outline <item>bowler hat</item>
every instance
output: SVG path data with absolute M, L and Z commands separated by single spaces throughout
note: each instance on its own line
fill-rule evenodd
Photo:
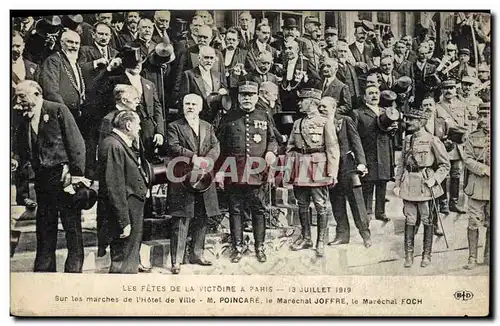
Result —
M 322 94 L 321 90 L 312 88 L 303 88 L 299 93 L 298 97 L 301 98 L 313 98 L 319 100 L 321 100 Z
M 282 27 L 283 29 L 287 29 L 298 28 L 298 26 L 295 19 L 293 18 L 288 18 L 284 20 L 284 23 Z
M 380 97 L 380 101 L 379 106 L 382 107 L 391 107 L 396 100 L 397 98 L 397 94 L 394 92 L 390 90 L 385 90 L 381 92 Z
M 95 204 L 97 200 L 97 193 L 94 189 L 87 187 L 82 184 L 76 186 L 76 192 L 73 196 L 74 207 L 80 210 L 87 210 L 92 208 Z
M 392 38 L 394 38 L 394 33 L 393 35 L 392 31 L 389 31 L 389 32 L 385 34 L 382 36 L 382 40 L 388 40 Z
M 392 89 L 394 92 L 398 94 L 405 93 L 409 90 L 409 88 L 412 84 L 412 80 L 410 77 L 406 76 L 402 76 L 396 80 L 396 82 Z
M 420 119 L 428 119 L 429 117 L 429 113 L 425 110 L 418 108 L 411 108 L 408 113 L 405 113 L 404 116 L 409 117 Z
M 155 46 L 155 54 L 158 61 L 162 64 L 166 64 L 170 63 L 174 61 L 176 57 L 175 56 L 174 49 L 171 43 L 161 42 Z
M 462 48 L 461 50 L 460 48 L 459 55 L 464 54 L 470 56 L 470 50 L 467 48 Z

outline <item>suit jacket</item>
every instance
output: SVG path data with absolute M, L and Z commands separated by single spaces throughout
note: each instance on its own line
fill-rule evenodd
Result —
M 366 160 L 360 137 L 355 122 L 350 117 L 339 114 L 336 114 L 335 119 L 335 127 L 337 132 L 337 136 L 339 144 L 340 154 L 339 178 L 344 177 L 358 165 L 361 164 L 366 165 Z
M 179 98 L 182 102 L 183 97 L 188 94 L 193 93 L 198 95 L 203 98 L 203 108 L 200 114 L 200 118 L 211 123 L 215 117 L 216 113 L 212 111 L 208 104 L 207 100 L 207 96 L 204 82 L 201 75 L 200 68 L 196 66 L 195 68 L 188 70 L 183 73 Z M 218 71 L 211 70 L 212 82 L 212 87 L 213 89 L 209 92 L 217 92 L 221 88 L 227 88 L 227 84 L 225 80 L 225 76 L 221 75 Z
M 174 93 L 179 94 L 181 87 L 181 81 L 183 74 L 186 70 L 192 69 L 198 66 L 199 61 L 198 58 L 199 52 L 199 48 L 197 44 L 181 52 L 178 63 L 177 67 L 176 76 L 176 81 L 174 89 Z M 214 63 L 212 69 L 214 72 L 221 73 L 224 77 L 225 71 L 224 62 L 224 58 L 219 50 L 215 50 L 218 62 Z
M 353 111 L 353 119 L 356 125 L 365 155 L 369 174 L 363 178 L 367 181 L 387 181 L 394 177 L 394 162 L 392 144 L 390 135 L 379 127 L 378 122 L 378 118 L 375 112 L 365 105 L 356 110 Z
M 392 84 L 390 88 L 388 84 L 385 80 L 383 75 L 382 77 L 382 73 L 383 72 L 379 71 L 381 75 L 380 85 L 379 90 L 380 88 L 380 91 L 388 90 L 392 90 L 396 83 L 396 80 L 402 76 L 394 69 L 393 70 L 391 73 Z
M 252 81 L 257 83 L 260 85 L 263 81 L 264 83 L 264 77 L 259 72 L 255 71 L 254 71 L 240 77 L 240 81 Z M 267 72 L 265 75 L 266 81 L 275 83 L 277 86 L 280 83 L 277 76 L 271 72 Z
M 251 72 L 256 70 L 257 64 L 256 66 L 256 61 L 260 51 L 257 44 L 257 40 L 253 40 L 248 47 L 248 59 L 246 63 L 246 68 L 247 72 Z M 266 43 L 266 51 L 267 51 L 271 52 L 274 59 L 276 60 L 277 58 L 277 50 L 270 45 Z
M 136 40 L 136 39 L 132 34 L 129 29 L 127 25 L 126 24 L 118 34 L 118 43 L 116 49 L 118 50 L 122 49 L 124 45 L 129 44 L 130 44 Z
M 358 77 L 355 69 L 353 65 L 346 61 L 345 65 L 339 62 L 339 67 L 336 75 L 337 79 L 348 86 L 351 97 L 351 103 L 353 109 L 358 107 L 358 99 L 362 94 L 362 92 L 359 83 Z
M 238 33 L 240 42 L 238 46 L 241 48 L 246 49 L 253 40 L 255 35 L 253 31 L 248 31 L 246 32 L 250 32 L 250 38 L 251 39 L 247 40 L 243 37 L 243 32 L 241 28 L 237 28 Z
M 35 172 L 48 168 L 52 168 L 64 164 L 68 164 L 71 175 L 78 176 L 83 176 L 85 171 L 85 143 L 72 115 L 68 109 L 64 104 L 44 100 L 42 105 L 37 138 L 38 152 L 38 159 L 35 163 L 31 156 L 32 150 L 30 124 L 28 118 L 20 122 L 12 137 L 13 139 L 12 150 L 14 154 L 14 158 L 19 162 L 19 166 L 24 166 L 27 162 L 31 162 Z M 39 162 L 39 167 L 33 164 Z
M 365 42 L 364 45 L 364 50 L 361 54 L 357 47 L 355 42 L 348 46 L 356 62 L 363 62 L 367 64 L 368 66 L 368 70 L 372 69 L 375 67 L 373 61 L 373 56 L 374 46 L 370 43 Z M 357 68 L 357 72 L 358 74 L 362 74 L 363 72 L 361 70 Z
M 227 78 L 227 83 L 230 88 L 234 88 L 238 86 L 239 78 L 240 80 L 240 75 L 236 75 L 231 69 L 235 67 L 236 64 L 241 64 L 245 65 L 247 59 L 247 55 L 248 51 L 244 49 L 238 47 L 236 48 L 229 66 L 224 66 Z M 225 65 L 225 58 L 227 50 L 225 48 L 222 52 L 223 61 L 224 65 Z
M 426 93 L 433 93 L 437 90 L 438 86 L 434 77 L 436 70 L 436 66 L 426 62 L 423 70 L 421 71 L 418 67 L 416 62 L 414 62 L 411 67 L 410 73 L 410 77 L 413 81 L 413 86 L 412 93 L 415 98 L 414 102 L 418 105 L 423 98 Z
M 323 89 L 323 85 L 324 81 L 322 81 L 317 85 L 318 89 L 319 89 L 323 90 L 322 97 L 325 96 L 333 97 L 337 102 L 338 111 L 340 114 L 349 115 L 352 110 L 351 95 L 348 86 L 336 78 L 324 89 Z
M 185 119 L 182 118 L 169 124 L 167 132 L 168 146 L 168 150 L 170 158 L 180 157 L 191 158 L 195 155 L 211 159 L 214 165 L 220 154 L 220 146 L 212 125 L 206 121 L 200 120 L 199 127 L 199 136 L 196 137 L 191 127 Z M 210 217 L 220 214 L 217 193 L 215 183 L 211 184 L 207 191 L 199 195 L 194 194 L 188 190 L 180 183 L 170 182 L 168 192 L 169 214 L 176 217 L 194 217 L 195 213 L 195 197 L 200 196 L 203 202 L 206 212 L 206 216 Z M 178 177 L 184 176 L 180 162 L 174 169 L 174 174 Z
M 146 45 L 146 43 L 140 39 L 138 37 L 137 39 L 131 42 L 130 44 L 135 47 L 139 47 L 141 52 L 141 54 L 145 59 L 151 53 L 154 51 L 157 44 L 157 43 L 152 40 Z
M 411 69 L 413 63 L 410 61 L 405 59 L 400 63 L 398 63 L 395 59 L 394 62 L 394 70 L 395 70 L 402 76 L 409 76 L 411 72 L 412 67 Z
M 44 98 L 50 101 L 61 103 L 66 105 L 75 117 L 79 117 L 82 113 L 83 109 L 82 100 L 85 94 L 86 87 L 85 86 L 84 76 L 91 67 L 92 63 L 77 64 L 80 68 L 80 88 L 76 83 L 76 77 L 66 56 L 61 52 L 56 52 L 47 58 L 42 65 L 40 75 L 40 85 L 44 91 Z
M 124 227 L 130 224 L 138 218 L 135 214 L 143 211 L 144 203 L 148 189 L 147 185 L 148 183 L 146 174 L 140 164 L 136 154 L 116 133 L 113 132 L 101 142 L 98 153 L 99 167 L 99 183 L 97 213 L 98 229 L 98 238 L 100 241 L 110 239 L 120 235 Z M 138 227 L 136 224 L 131 227 Z M 139 219 L 142 220 L 142 214 Z
M 95 44 L 90 45 L 81 47 L 78 62 L 81 64 L 91 63 L 91 67 L 88 67 L 84 72 L 84 78 L 86 85 L 88 89 L 92 89 L 95 85 L 95 79 L 99 71 L 106 69 L 106 65 L 100 65 L 94 69 L 93 61 L 102 58 L 103 56 L 102 54 Z M 115 57 L 118 53 L 118 51 L 108 45 L 106 48 L 108 61 Z
M 28 60 L 24 59 L 23 60 L 25 67 L 25 76 L 24 80 L 33 80 L 37 81 L 39 77 L 39 69 L 38 65 Z M 19 77 L 12 69 L 12 83 L 14 89 L 14 85 L 16 85 L 21 81 Z
M 164 37 L 160 35 L 160 32 L 158 28 L 154 25 L 152 40 L 154 42 L 157 44 L 163 42 L 168 43 L 172 43 L 173 41 L 169 29 L 167 29 L 167 38 L 164 38 Z

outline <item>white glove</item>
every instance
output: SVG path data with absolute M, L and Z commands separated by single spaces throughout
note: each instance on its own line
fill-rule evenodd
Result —
M 120 234 L 120 237 L 121 239 L 129 237 L 131 232 L 131 225 L 129 224 L 123 228 L 122 234 Z
M 400 189 L 399 187 L 395 187 L 393 190 L 393 192 L 398 198 L 400 195 Z
M 155 146 L 159 146 L 163 145 L 164 141 L 164 139 L 163 135 L 159 134 L 155 134 L 153 140 L 153 141 L 155 145 Z

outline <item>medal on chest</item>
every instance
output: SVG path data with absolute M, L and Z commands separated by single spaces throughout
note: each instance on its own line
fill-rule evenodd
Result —
M 258 144 L 259 143 L 262 141 L 262 136 L 259 134 L 254 134 L 252 139 L 253 139 L 254 142 Z

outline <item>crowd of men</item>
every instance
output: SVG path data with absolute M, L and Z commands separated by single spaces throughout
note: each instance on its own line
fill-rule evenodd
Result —
M 324 245 L 349 244 L 350 236 L 346 199 L 366 248 L 371 247 L 370 218 L 389 222 L 385 209 L 388 182 L 395 182 L 395 194 L 404 200 L 406 268 L 413 264 L 414 236 L 420 222 L 424 225 L 424 249 L 421 267 L 430 264 L 433 236 L 443 235 L 438 214 L 467 213 L 469 218 L 468 236 L 470 253 L 467 269 L 477 266 L 478 228 L 482 225 L 488 226 L 484 262 L 489 263 L 489 210 L 490 140 L 489 131 L 490 73 L 488 53 L 483 45 L 490 42 L 470 13 L 460 23 L 466 25 L 441 50 L 424 27 L 416 38 L 406 35 L 397 40 L 390 30 L 382 35 L 366 20 L 355 27 L 355 42 L 348 44 L 331 25 L 323 27 L 317 17 L 305 17 L 302 36 L 294 18 L 285 19 L 279 35 L 272 35 L 268 20 L 257 22 L 251 30 L 252 15 L 245 11 L 239 15 L 237 27 L 217 28 L 209 11 L 199 11 L 192 17 L 188 30 L 173 35 L 170 28 L 170 11 L 156 11 L 151 20 L 138 12 L 125 12 L 122 20 L 110 13 L 98 13 L 92 26 L 79 15 L 16 18 L 12 35 L 12 87 L 13 91 L 12 164 L 18 189 L 17 204 L 38 207 L 36 272 L 54 272 L 58 217 L 64 225 L 68 249 L 65 272 L 81 272 L 83 261 L 81 206 L 76 204 L 75 196 L 98 180 L 98 225 L 99 255 L 104 255 L 109 245 L 112 261 L 110 273 L 135 273 L 148 270 L 140 265 L 139 253 L 144 217 L 151 214 L 152 163 L 179 157 L 189 158 L 187 165 L 173 172 L 183 174 L 188 167 L 220 166 L 227 157 L 235 158 L 239 177 L 251 158 L 261 158 L 267 167 L 248 178 L 236 180 L 215 175 L 201 191 L 195 186 L 206 181 L 204 174 L 193 186 L 168 180 L 168 207 L 172 220 L 172 273 L 179 274 L 181 263 L 212 265 L 203 255 L 207 218 L 220 214 L 216 182 L 228 195 L 233 263 L 238 263 L 246 250 L 242 231 L 249 226 L 254 235 L 256 260 L 266 262 L 264 246 L 266 231 L 265 207 L 269 180 L 269 167 L 283 160 L 291 162 L 291 180 L 299 209 L 301 234 L 290 250 L 312 249 L 310 203 L 315 203 L 318 230 L 315 249 L 318 257 L 324 257 Z M 326 240 L 326 228 L 332 215 L 337 225 L 334 241 Z M 458 206 L 462 178 L 468 198 L 468 208 Z M 27 191 L 30 180 L 35 182 L 36 204 Z M 469 39 L 468 33 L 474 33 L 473 42 L 462 42 Z

